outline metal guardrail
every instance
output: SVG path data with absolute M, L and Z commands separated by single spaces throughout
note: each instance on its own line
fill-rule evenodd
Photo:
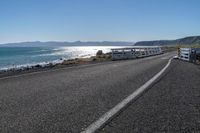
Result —
M 186 61 L 190 61 L 191 49 L 192 48 L 180 48 L 179 51 L 179 59 L 186 60 Z
M 178 51 L 178 55 L 179 59 L 195 63 L 197 63 L 197 60 L 199 63 L 200 59 L 200 48 L 179 48 Z
M 135 47 L 125 48 L 111 49 L 112 51 L 112 60 L 116 60 L 129 59 L 139 58 L 144 57 L 160 54 L 162 53 L 161 47 L 155 46 L 142 46 L 140 47 L 139 46 Z

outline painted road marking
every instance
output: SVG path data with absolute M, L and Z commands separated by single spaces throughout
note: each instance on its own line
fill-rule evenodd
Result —
M 118 104 L 113 108 L 106 113 L 96 121 L 90 125 L 85 129 L 86 130 L 81 132 L 83 133 L 93 133 L 99 129 L 104 125 L 112 118 L 124 108 L 132 101 L 138 97 L 151 85 L 161 76 L 170 65 L 172 60 L 172 57 L 168 62 L 166 66 L 159 72 L 153 77 L 143 85 L 130 95 Z

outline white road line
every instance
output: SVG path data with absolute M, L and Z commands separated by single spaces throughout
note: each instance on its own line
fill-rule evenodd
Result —
M 96 121 L 90 125 L 90 126 L 85 129 L 86 130 L 81 132 L 83 133 L 93 133 L 99 129 L 100 128 L 114 116 L 118 113 L 124 108 L 132 101 L 142 94 L 145 90 L 157 80 L 164 72 L 169 66 L 171 63 L 172 57 L 168 62 L 166 66 L 159 72 L 153 77 L 143 85 L 130 95 L 122 101 L 119 103 L 113 108 L 106 113 Z

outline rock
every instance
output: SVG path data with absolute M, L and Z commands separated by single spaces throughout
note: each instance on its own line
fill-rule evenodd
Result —
M 96 54 L 96 56 L 101 55 L 103 55 L 103 51 L 102 50 L 98 50 Z

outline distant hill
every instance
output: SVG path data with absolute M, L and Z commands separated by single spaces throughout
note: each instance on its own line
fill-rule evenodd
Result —
M 162 46 L 179 45 L 188 45 L 199 44 L 200 46 L 200 36 L 189 36 L 191 37 L 180 38 L 182 39 L 170 40 L 164 40 L 146 41 L 142 41 L 134 43 L 135 42 L 119 42 L 121 41 L 117 42 L 111 41 L 93 42 L 84 42 L 80 41 L 72 42 L 58 42 L 54 41 L 44 42 L 37 41 L 33 42 L 28 42 L 14 43 L 0 44 L 0 47 L 35 47 L 52 46 Z
M 51 46 L 131 46 L 135 44 L 132 42 L 113 42 L 109 41 L 97 42 L 83 42 L 79 41 L 73 42 L 55 42 L 57 41 L 45 42 L 36 41 L 34 42 L 29 42 L 13 43 L 1 44 L 0 47 L 6 47 L 4 46 L 9 47 L 34 47 Z
M 133 45 L 138 46 L 162 46 L 177 45 L 192 45 L 199 44 L 200 46 L 200 36 L 189 36 L 191 37 L 180 38 L 182 39 L 170 40 L 163 40 L 147 41 L 143 41 L 137 42 Z

